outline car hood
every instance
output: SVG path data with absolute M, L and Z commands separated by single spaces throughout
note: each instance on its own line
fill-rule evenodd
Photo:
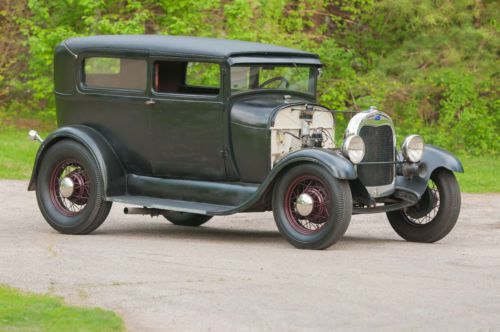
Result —
M 273 115 L 273 111 L 278 108 L 285 105 L 308 103 L 314 103 L 314 99 L 312 97 L 308 98 L 300 96 L 290 96 L 290 98 L 285 101 L 285 93 L 268 93 L 264 94 L 260 93 L 258 94 L 248 95 L 235 98 L 233 105 L 232 103 L 230 114 L 232 123 L 253 127 L 262 128 L 267 128 L 270 119 Z

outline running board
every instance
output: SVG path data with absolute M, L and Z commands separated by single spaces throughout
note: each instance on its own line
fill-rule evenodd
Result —
M 226 182 L 191 180 L 186 180 L 166 178 L 151 177 L 129 174 L 127 177 L 127 195 L 134 197 L 138 196 L 155 199 L 162 199 L 185 202 L 191 202 L 188 204 L 197 204 L 196 202 L 208 203 L 209 206 L 230 206 L 234 207 L 239 206 L 246 202 L 254 196 L 259 188 L 259 184 L 254 184 L 235 182 Z
M 125 195 L 123 196 L 115 196 L 106 198 L 109 201 L 123 203 L 140 206 L 150 209 L 153 209 L 184 212 L 207 215 L 222 215 L 236 208 L 236 206 L 222 205 L 206 203 L 194 202 L 169 199 L 140 196 Z

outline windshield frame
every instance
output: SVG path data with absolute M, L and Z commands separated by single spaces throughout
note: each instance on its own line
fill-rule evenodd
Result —
M 229 98 L 233 96 L 244 94 L 260 92 L 276 92 L 288 94 L 298 94 L 303 96 L 317 98 L 318 80 L 320 75 L 320 71 L 323 66 L 318 55 L 314 54 L 306 56 L 299 56 L 295 54 L 235 54 L 226 59 L 227 64 L 225 78 L 225 93 Z M 250 89 L 233 92 L 231 88 L 231 68 L 234 66 L 260 66 L 258 65 L 283 66 L 309 66 L 316 69 L 310 72 L 314 72 L 313 82 L 314 82 L 308 92 L 294 90 L 280 89 Z
M 317 90 L 319 71 L 320 66 L 298 64 L 288 63 L 281 64 L 251 63 L 245 63 L 230 66 L 229 75 L 229 88 L 230 96 L 240 95 L 241 94 L 260 91 L 270 91 L 268 92 L 276 91 L 295 94 L 295 93 L 304 95 L 315 96 Z M 245 67 L 252 69 L 252 67 L 265 67 L 265 66 L 280 67 L 296 68 L 300 68 L 309 69 L 309 77 L 307 83 L 308 87 L 307 90 L 299 90 L 283 88 L 259 88 L 261 87 L 253 88 L 249 87 L 241 90 L 232 90 L 232 68 L 237 67 Z M 259 69 L 259 76 L 261 69 Z

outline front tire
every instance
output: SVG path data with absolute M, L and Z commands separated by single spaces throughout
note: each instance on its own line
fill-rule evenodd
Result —
M 51 146 L 43 156 L 37 178 L 36 193 L 37 201 L 42 214 L 50 226 L 63 234 L 88 234 L 95 230 L 103 223 L 110 211 L 112 203 L 104 200 L 103 180 L 95 160 L 88 150 L 80 144 L 71 140 L 63 140 Z
M 428 186 L 421 199 L 416 205 L 402 210 L 387 212 L 387 216 L 392 227 L 402 238 L 408 241 L 430 243 L 438 241 L 446 236 L 453 228 L 458 220 L 461 204 L 461 197 L 459 185 L 454 175 L 451 171 L 445 169 L 441 169 L 434 172 L 431 176 Z
M 280 232 L 285 239 L 297 248 L 306 249 L 325 249 L 337 242 L 344 234 L 348 227 L 352 213 L 352 199 L 349 185 L 347 181 L 336 179 L 324 168 L 314 164 L 303 164 L 295 167 L 286 172 L 278 181 L 273 192 L 273 212 L 275 221 Z
M 172 223 L 179 226 L 185 226 L 196 227 L 200 226 L 210 220 L 212 216 L 197 214 L 181 212 L 169 211 L 162 214 L 166 219 Z

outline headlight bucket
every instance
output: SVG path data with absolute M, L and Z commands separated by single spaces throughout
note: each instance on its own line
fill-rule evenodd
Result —
M 365 153 L 365 145 L 363 140 L 360 136 L 356 135 L 350 135 L 345 139 L 342 147 L 342 151 L 345 156 L 354 164 L 358 164 L 363 160 Z
M 401 147 L 402 152 L 405 159 L 411 162 L 415 163 L 421 161 L 423 155 L 424 149 L 424 141 L 422 137 L 418 135 L 411 135 L 406 137 Z

